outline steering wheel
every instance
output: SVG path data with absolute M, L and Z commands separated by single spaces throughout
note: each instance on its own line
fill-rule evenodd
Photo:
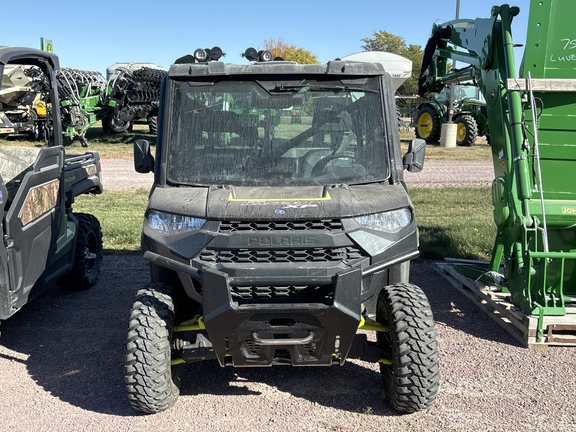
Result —
M 324 157 L 317 162 L 313 167 L 311 172 L 311 176 L 314 177 L 321 175 L 324 170 L 330 161 L 338 159 L 354 159 L 354 152 L 341 152 L 339 153 L 334 153 Z

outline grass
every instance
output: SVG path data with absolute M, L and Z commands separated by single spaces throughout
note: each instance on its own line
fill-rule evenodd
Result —
M 75 212 L 90 213 L 97 217 L 101 223 L 103 235 L 103 244 L 106 254 L 140 253 L 140 235 L 142 228 L 143 217 L 148 199 L 148 190 L 141 189 L 137 191 L 108 191 L 101 195 L 94 196 L 84 195 L 79 196 L 73 206 Z
M 422 259 L 442 259 L 446 257 L 489 260 L 492 253 L 492 249 L 496 233 L 496 229 L 492 216 L 492 209 L 490 189 L 474 187 L 464 188 L 421 188 L 411 189 L 410 193 L 415 209 L 420 236 L 420 250 Z
M 475 145 L 470 147 L 460 147 L 450 148 L 442 147 L 437 144 L 428 144 L 426 150 L 426 160 L 464 160 L 468 161 L 473 160 L 481 160 L 490 161 L 492 160 L 491 149 L 486 140 L 485 137 L 479 137 L 477 140 Z M 401 131 L 400 136 L 402 145 L 403 153 L 407 151 L 408 145 L 411 140 L 415 138 L 415 135 L 413 131 Z

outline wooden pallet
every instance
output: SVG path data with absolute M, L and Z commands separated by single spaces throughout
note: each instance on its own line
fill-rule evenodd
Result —
M 437 271 L 455 287 L 498 323 L 527 348 L 545 348 L 552 345 L 565 346 L 576 346 L 576 306 L 566 306 L 566 314 L 562 316 L 543 316 L 541 325 L 539 325 L 539 317 L 535 315 L 527 315 L 520 309 L 509 303 L 510 294 L 499 291 L 498 287 L 486 285 L 484 282 L 476 281 L 455 271 L 453 263 L 441 262 L 436 265 Z M 542 334 L 538 337 L 539 328 Z

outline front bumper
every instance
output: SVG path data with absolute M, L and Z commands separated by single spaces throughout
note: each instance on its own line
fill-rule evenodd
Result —
M 361 319 L 363 302 L 375 296 L 388 268 L 416 257 L 417 252 L 382 263 L 378 266 L 349 268 L 330 275 L 310 275 L 310 271 L 295 268 L 291 275 L 269 276 L 233 276 L 221 271 L 207 268 L 200 270 L 154 253 L 147 250 L 143 256 L 150 262 L 177 272 L 188 296 L 202 305 L 203 321 L 208 338 L 197 339 L 196 343 L 184 348 L 182 355 L 185 362 L 216 358 L 222 366 L 270 366 L 278 364 L 289 364 L 297 366 L 343 364 L 348 356 L 357 357 L 356 353 L 350 353 L 351 346 L 356 346 L 355 338 Z

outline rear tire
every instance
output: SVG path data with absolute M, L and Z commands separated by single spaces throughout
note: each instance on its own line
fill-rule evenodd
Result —
M 157 133 L 157 116 L 151 116 L 149 117 L 148 118 L 149 132 L 152 134 L 156 135 Z
M 147 413 L 157 413 L 168 409 L 174 405 L 180 394 L 180 379 L 181 365 L 171 365 L 172 353 L 174 349 L 173 330 L 175 315 L 175 309 L 173 297 L 173 290 L 170 286 L 163 284 L 150 284 L 138 291 L 131 310 L 127 340 L 127 347 L 125 359 L 125 382 L 128 399 L 134 409 Z
M 457 126 L 456 144 L 459 146 L 470 146 L 474 145 L 478 135 L 478 128 L 477 124 L 475 120 L 472 116 L 465 114 L 456 117 L 454 120 Z
M 382 358 L 391 360 L 392 365 L 380 364 L 383 385 L 390 404 L 397 410 L 410 413 L 427 409 L 433 404 L 438 392 L 439 382 L 439 357 L 433 315 L 428 300 L 420 288 L 412 284 L 401 283 L 384 287 L 381 291 L 378 298 L 376 316 L 377 321 L 388 328 L 388 332 L 377 332 L 377 339 Z
M 441 119 L 439 114 L 431 105 L 425 105 L 417 112 L 417 121 L 415 129 L 416 137 L 423 139 L 429 144 L 435 144 L 439 142 L 441 134 Z
M 71 290 L 83 290 L 95 285 L 99 277 L 103 256 L 102 234 L 100 224 L 97 218 L 93 215 L 81 213 L 75 213 L 74 215 L 78 220 L 78 229 L 75 253 L 75 260 L 72 269 L 59 280 L 59 283 L 63 288 Z

